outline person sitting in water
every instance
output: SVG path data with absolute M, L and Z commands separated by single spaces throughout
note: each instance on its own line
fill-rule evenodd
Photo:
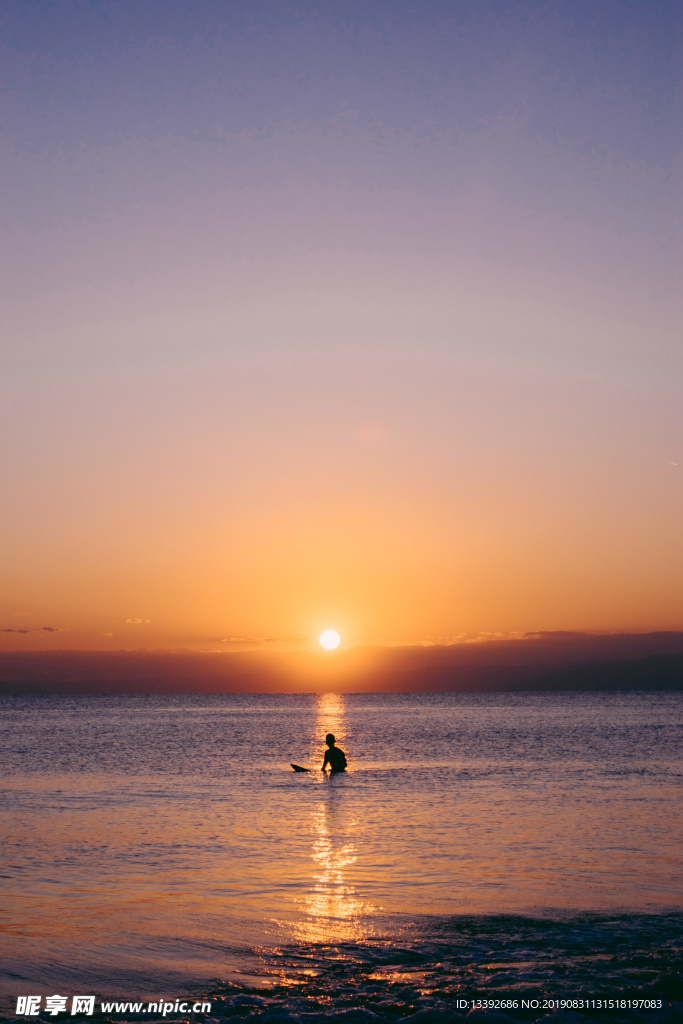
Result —
M 326 741 L 328 748 L 325 754 L 323 765 L 321 770 L 324 771 L 329 763 L 331 769 L 331 773 L 339 772 L 345 770 L 347 766 L 347 760 L 345 755 L 341 748 L 335 746 L 335 737 L 332 733 L 326 735 Z

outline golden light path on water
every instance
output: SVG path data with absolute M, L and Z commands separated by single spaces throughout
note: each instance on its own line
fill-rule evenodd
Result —
M 348 941 L 361 938 L 367 931 L 367 926 L 361 926 L 361 918 L 374 909 L 359 898 L 354 887 L 348 881 L 348 871 L 357 859 L 356 846 L 349 837 L 359 825 L 344 814 L 343 787 L 336 784 L 344 779 L 328 777 L 316 769 L 321 777 L 321 799 L 312 813 L 312 840 L 311 859 L 313 863 L 312 888 L 303 894 L 303 908 L 306 916 L 293 926 L 298 940 L 321 943 L 343 940 Z M 344 698 L 341 694 L 327 693 L 318 695 L 316 702 L 315 741 L 311 759 L 313 764 L 322 763 L 323 738 L 329 732 L 333 733 L 339 746 L 344 747 Z

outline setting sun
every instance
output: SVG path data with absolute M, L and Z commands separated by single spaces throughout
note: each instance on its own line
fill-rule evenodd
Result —
M 330 630 L 326 630 L 320 635 L 319 640 L 321 646 L 329 650 L 333 649 L 339 646 L 340 642 L 340 636 L 336 631 Z

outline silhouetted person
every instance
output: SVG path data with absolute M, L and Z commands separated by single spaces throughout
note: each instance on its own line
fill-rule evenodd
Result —
M 332 773 L 344 771 L 347 765 L 347 760 L 345 755 L 341 748 L 335 746 L 335 737 L 332 733 L 326 735 L 326 741 L 328 748 L 325 754 L 323 765 L 321 770 L 324 771 L 326 767 L 329 763 Z

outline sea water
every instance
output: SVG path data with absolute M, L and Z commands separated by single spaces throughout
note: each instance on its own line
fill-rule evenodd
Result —
M 683 709 L 680 693 L 611 693 L 129 696 L 1 698 L 3 858 L 1 867 L 2 989 L 7 1004 L 20 993 L 95 993 L 102 998 L 146 999 L 213 992 L 213 1013 L 250 1019 L 285 1012 L 287 1020 L 320 1018 L 396 1020 L 429 1010 L 455 1012 L 458 998 L 646 996 L 679 999 L 681 947 L 681 744 Z M 349 771 L 329 777 L 320 771 L 328 731 L 348 754 Z M 290 761 L 312 768 L 309 774 L 292 772 Z

